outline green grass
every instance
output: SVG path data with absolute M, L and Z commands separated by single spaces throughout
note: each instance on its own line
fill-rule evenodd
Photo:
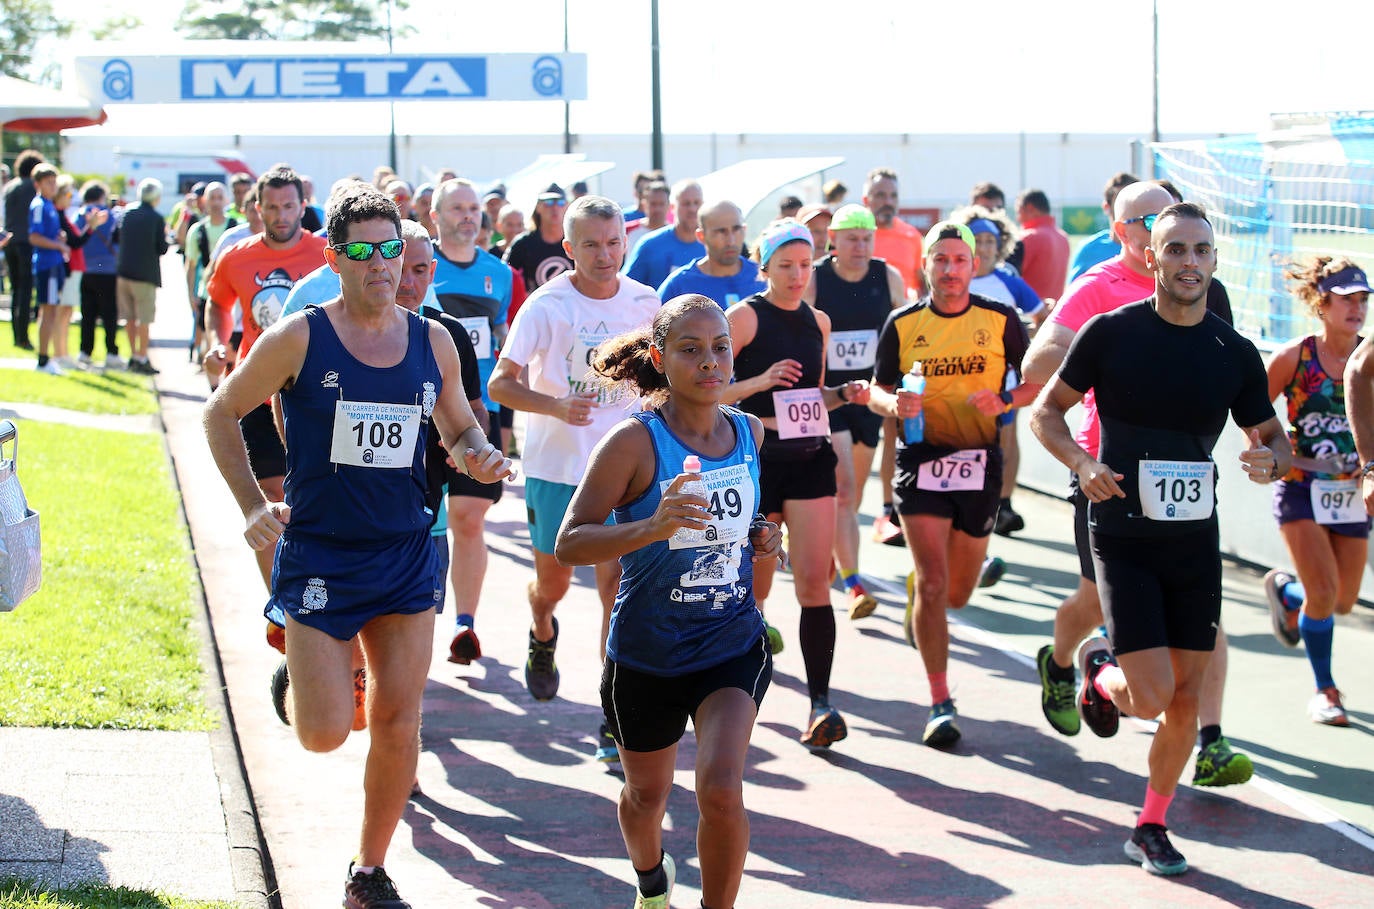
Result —
M 152 389 L 151 377 L 119 371 L 68 371 L 64 376 L 54 376 L 38 372 L 32 368 L 14 369 L 0 368 L 0 400 L 44 405 L 95 414 L 152 414 L 158 411 L 157 399 Z
M 11 877 L 0 878 L 0 909 L 234 909 L 234 904 L 183 899 L 150 891 L 90 884 L 55 890 L 47 890 L 29 881 Z
M 9 325 L 5 324 L 0 331 L 0 358 L 15 358 L 34 359 L 36 352 L 21 350 L 13 345 L 13 333 Z M 79 325 L 69 325 L 69 354 L 74 358 L 80 350 L 80 342 Z M 97 352 L 104 357 L 104 329 L 98 326 L 96 333 Z M 29 335 L 32 342 L 37 343 L 38 327 L 36 321 L 30 324 Z M 123 332 L 120 331 L 120 341 L 124 340 Z M 123 348 L 127 350 L 127 344 L 123 344 Z
M 22 421 L 20 473 L 30 505 L 42 514 L 43 582 L 40 592 L 0 619 L 0 725 L 167 730 L 206 730 L 215 722 L 203 699 L 199 637 L 191 621 L 200 597 L 179 504 L 160 435 L 73 428 L 63 425 Z

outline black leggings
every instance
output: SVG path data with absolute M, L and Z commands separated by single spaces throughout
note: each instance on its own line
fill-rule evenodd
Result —
M 118 355 L 117 337 L 118 321 L 115 275 L 85 273 L 82 277 L 80 291 L 81 314 L 80 351 L 89 357 L 94 353 L 96 324 L 98 319 L 103 325 L 107 355 Z
M 4 251 L 11 287 L 11 318 L 14 341 L 16 345 L 29 342 L 29 326 L 31 319 L 32 295 L 32 266 L 31 262 L 32 246 L 13 239 Z

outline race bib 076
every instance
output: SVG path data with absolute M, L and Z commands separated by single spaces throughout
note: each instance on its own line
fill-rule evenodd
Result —
M 919 468 L 917 478 L 917 488 L 936 492 L 978 491 L 984 488 L 986 475 L 987 451 L 983 449 L 968 449 L 954 452 L 942 458 L 922 463 Z

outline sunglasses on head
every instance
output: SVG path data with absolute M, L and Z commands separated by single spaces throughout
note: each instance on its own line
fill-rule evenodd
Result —
M 1147 231 L 1152 231 L 1159 214 L 1148 214 L 1139 217 L 1127 219 L 1123 222 L 1124 224 L 1141 223 Z
M 331 245 L 333 249 L 342 254 L 348 259 L 355 261 L 367 261 L 371 259 L 376 251 L 380 251 L 383 259 L 395 259 L 403 253 L 404 241 L 398 238 L 379 242 L 356 241 Z

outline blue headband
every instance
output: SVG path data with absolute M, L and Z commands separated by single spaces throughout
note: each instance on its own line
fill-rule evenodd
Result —
M 968 222 L 968 226 L 974 235 L 983 234 L 990 234 L 996 237 L 1000 240 L 1001 232 L 996 223 L 990 220 L 982 218 L 977 218 Z
M 790 242 L 803 241 L 814 251 L 814 243 L 809 227 L 789 217 L 768 226 L 760 239 L 760 267 L 765 268 L 774 253 L 780 248 Z

